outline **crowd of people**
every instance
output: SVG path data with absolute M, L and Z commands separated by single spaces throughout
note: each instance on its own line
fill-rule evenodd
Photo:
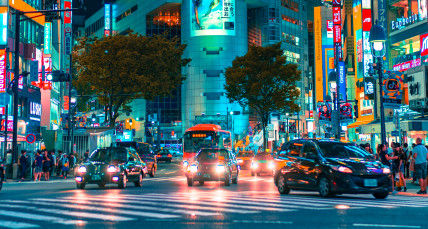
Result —
M 369 143 L 359 145 L 363 148 L 383 164 L 390 167 L 392 175 L 392 186 L 393 194 L 397 193 L 401 191 L 406 192 L 407 188 L 406 179 L 411 179 L 413 184 L 419 184 L 420 189 L 416 194 L 427 194 L 427 164 L 428 146 L 423 146 L 421 138 L 417 138 L 415 143 L 413 143 L 411 149 L 409 147 L 407 143 L 401 144 L 396 142 L 392 142 L 389 144 L 381 144 L 377 145 L 376 152 L 373 151 Z
M 28 170 L 32 171 L 34 177 L 34 181 L 41 181 L 43 176 L 44 181 L 49 181 L 52 176 L 54 176 L 66 179 L 69 172 L 73 170 L 74 166 L 82 160 L 87 160 L 89 153 L 89 149 L 85 153 L 85 157 L 79 159 L 72 153 L 70 154 L 64 153 L 60 150 L 37 150 L 32 161 L 28 156 L 26 150 L 21 150 L 21 155 L 18 161 L 18 164 L 20 169 L 19 178 L 22 180 L 26 180 L 27 172 Z

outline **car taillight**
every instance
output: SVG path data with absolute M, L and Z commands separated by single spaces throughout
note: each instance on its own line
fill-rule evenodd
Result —
M 170 157 L 173 155 L 169 154 L 166 156 Z

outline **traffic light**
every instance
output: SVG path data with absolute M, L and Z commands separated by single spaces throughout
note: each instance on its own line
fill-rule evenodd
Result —
M 358 118 L 359 117 L 358 113 L 359 115 L 358 104 L 357 104 L 355 105 L 354 106 L 354 114 L 355 118 Z
M 54 70 L 56 71 L 52 71 L 52 82 L 66 82 L 70 81 L 70 75 L 58 70 Z

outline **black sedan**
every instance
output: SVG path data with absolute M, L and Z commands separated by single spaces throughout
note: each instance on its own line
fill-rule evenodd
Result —
M 195 162 L 190 165 L 185 173 L 186 174 L 188 186 L 193 186 L 194 181 L 198 181 L 200 185 L 203 185 L 205 181 L 223 181 L 225 185 L 229 187 L 230 183 L 236 184 L 238 181 L 239 167 L 236 160 L 235 156 L 231 152 L 226 149 L 200 149 L 196 156 Z
M 147 171 L 146 165 L 140 158 L 133 148 L 117 147 L 112 147 L 104 149 L 99 149 L 93 152 L 90 157 L 88 162 L 81 164 L 76 167 L 76 178 L 75 176 L 76 184 L 78 189 L 84 189 L 86 184 L 98 184 L 99 187 L 103 187 L 107 184 L 118 184 L 118 188 L 126 188 L 128 181 L 133 181 L 136 187 L 141 187 L 144 175 Z
M 158 162 L 160 161 L 164 161 L 168 163 L 171 163 L 172 159 L 172 155 L 170 151 L 167 149 L 163 149 L 157 152 L 156 158 Z
M 299 190 L 318 191 L 322 197 L 328 197 L 337 194 L 373 194 L 374 198 L 383 199 L 387 197 L 391 188 L 391 178 L 390 169 L 382 165 L 379 161 L 375 161 L 369 153 L 355 144 L 328 140 L 295 140 L 284 144 L 276 162 L 274 180 L 280 194 L 288 194 L 291 189 Z

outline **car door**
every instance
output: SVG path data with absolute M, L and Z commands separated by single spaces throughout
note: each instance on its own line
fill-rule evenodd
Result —
M 134 156 L 135 160 L 135 168 L 136 176 L 138 177 L 141 172 L 143 171 L 144 167 L 146 167 L 146 165 L 141 159 L 138 154 L 134 151 L 132 155 Z
M 234 154 L 229 152 L 229 158 L 232 174 L 231 174 L 233 178 L 234 175 L 237 176 L 238 168 L 237 162 L 236 158 Z
M 300 163 L 299 170 L 299 176 L 302 182 L 302 186 L 309 189 L 316 189 L 317 185 L 317 175 L 319 170 L 319 166 L 317 158 L 319 157 L 318 152 L 314 143 L 309 141 L 305 141 L 307 142 L 304 142 L 303 153 L 299 159 Z
M 135 159 L 134 155 L 133 155 L 131 150 L 128 150 L 127 155 L 127 161 L 128 177 L 129 178 L 135 179 L 137 172 L 134 170 L 136 170 Z
M 284 169 L 284 174 L 287 181 L 287 184 L 294 187 L 298 187 L 301 185 L 299 181 L 299 172 L 300 166 L 301 160 L 300 162 L 300 157 L 302 153 L 303 144 L 301 142 L 297 141 L 293 141 L 286 147 L 284 151 L 281 151 L 280 156 L 281 160 L 285 160 L 280 164 L 284 165 L 279 169 Z

